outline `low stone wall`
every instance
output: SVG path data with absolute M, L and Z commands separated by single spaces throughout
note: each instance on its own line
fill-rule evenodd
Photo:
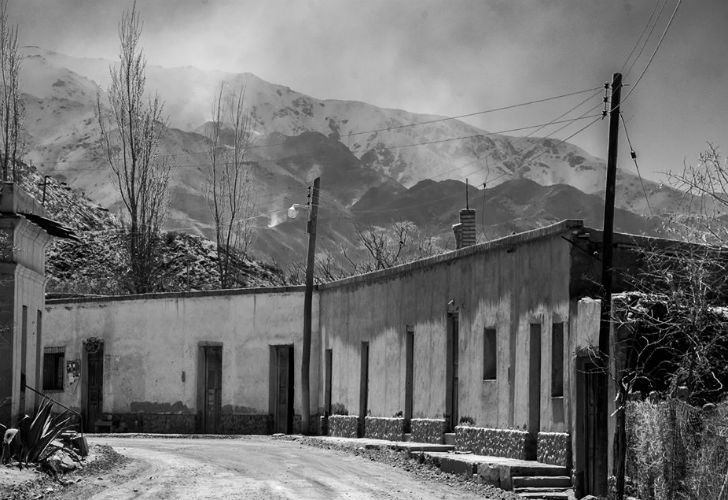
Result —
M 329 435 L 336 437 L 357 438 L 358 434 L 359 420 L 358 416 L 344 415 L 332 415 L 328 417 L 328 427 Z
M 411 427 L 411 441 L 423 443 L 442 444 L 443 440 L 446 424 L 444 419 L 427 419 L 413 418 L 410 423 Z
M 456 450 L 461 451 L 469 451 L 475 454 L 518 459 L 526 459 L 527 455 L 528 432 L 519 430 L 485 428 L 465 426 L 456 426 L 456 431 L 455 442 Z
M 403 441 L 404 437 L 404 426 L 405 422 L 404 418 L 371 417 L 367 416 L 365 419 L 365 435 L 367 438 L 388 440 L 393 441 Z
M 192 434 L 196 432 L 196 415 L 191 413 L 114 413 L 111 420 L 112 424 L 110 432 L 136 432 L 170 434 Z
M 570 467 L 570 453 L 571 445 L 569 433 L 539 432 L 537 438 L 537 459 L 539 462 L 567 467 Z
M 271 416 L 267 414 L 234 414 L 222 414 L 220 418 L 220 427 L 219 432 L 222 434 L 269 434 L 272 422 Z

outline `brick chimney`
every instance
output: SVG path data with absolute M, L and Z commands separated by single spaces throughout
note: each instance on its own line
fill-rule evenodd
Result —
M 457 250 L 458 249 L 473 245 L 476 243 L 476 212 L 472 209 L 462 209 L 460 212 L 460 222 L 452 226 L 455 236 Z

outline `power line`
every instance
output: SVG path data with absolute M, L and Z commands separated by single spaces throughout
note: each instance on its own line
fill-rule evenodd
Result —
M 501 107 L 487 109 L 482 111 L 447 117 L 419 122 L 415 122 L 382 128 L 350 133 L 346 134 L 347 137 L 389 131 L 447 121 L 470 117 L 494 112 L 512 109 L 525 106 L 582 94 L 595 90 L 594 88 L 571 92 L 559 95 L 520 103 Z
M 627 100 L 635 90 L 653 61 L 665 38 L 681 4 L 683 0 L 677 0 L 675 7 L 663 32 L 658 42 L 647 63 L 639 76 L 628 93 L 623 100 L 623 102 Z
M 634 65 L 640 57 L 653 33 L 658 21 L 661 16 L 664 9 L 667 4 L 667 0 L 657 0 L 649 17 L 641 33 L 627 58 L 623 64 L 620 72 L 625 73 L 625 76 L 630 73 Z M 634 52 L 639 45 L 642 38 L 650 26 L 651 26 L 649 33 L 641 45 L 640 51 L 634 59 L 626 72 L 624 70 Z M 656 18 L 654 17 L 660 4 L 662 5 Z
M 601 116 L 601 114 L 597 115 L 589 115 L 571 119 L 546 123 L 497 131 L 495 132 L 486 132 L 478 134 L 448 138 L 402 145 L 389 146 L 387 149 L 396 149 L 441 143 L 456 140 L 461 140 L 474 138 L 485 137 L 492 135 L 497 135 L 520 131 L 544 126 L 554 124 L 566 123 L 570 124 L 576 121 L 596 116 Z
M 630 155 L 634 163 L 639 179 L 646 202 L 651 216 L 654 215 L 647 192 L 640 171 L 637 160 L 637 156 L 634 149 L 627 129 L 626 122 L 622 113 L 620 113 L 620 116 L 628 143 L 630 150 Z
M 556 147 L 572 138 L 593 125 L 597 122 L 601 120 L 601 114 L 599 114 L 597 118 L 575 132 L 563 139 L 558 142 L 554 147 Z M 537 158 L 541 156 L 546 153 L 546 149 L 534 157 L 529 159 L 530 162 L 532 162 Z

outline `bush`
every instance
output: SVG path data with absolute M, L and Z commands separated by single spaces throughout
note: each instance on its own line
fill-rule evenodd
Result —
M 713 409 L 701 410 L 676 399 L 662 402 L 628 402 L 627 413 L 628 450 L 626 465 L 626 475 L 630 478 L 632 491 L 627 491 L 643 500 L 658 499 L 687 498 L 694 499 L 717 498 L 728 473 L 728 443 L 721 430 L 728 426 L 728 404 L 724 403 Z

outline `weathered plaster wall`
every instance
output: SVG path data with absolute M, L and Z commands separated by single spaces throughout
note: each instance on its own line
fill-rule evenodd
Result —
M 536 322 L 542 325 L 541 358 L 541 431 L 563 431 L 568 423 L 554 421 L 550 391 L 551 325 L 553 321 L 565 321 L 564 336 L 568 339 L 570 260 L 570 245 L 560 237 L 570 227 L 565 224 L 465 249 L 397 268 L 324 286 L 320 289 L 322 349 L 333 348 L 332 403 L 341 403 L 354 415 L 359 413 L 361 341 L 370 341 L 368 408 L 373 416 L 389 417 L 405 408 L 406 325 L 414 326 L 414 394 L 413 417 L 441 418 L 446 409 L 446 342 L 448 302 L 452 300 L 459 311 L 459 416 L 473 416 L 478 426 L 523 428 L 528 423 L 529 339 L 530 323 Z M 497 381 L 483 381 L 483 329 L 497 328 Z M 564 353 L 565 377 L 570 358 Z
M 294 344 L 295 399 L 294 412 L 301 413 L 300 372 L 303 305 L 303 290 L 298 288 L 281 289 L 250 289 L 208 293 L 154 294 L 123 298 L 119 297 L 73 300 L 49 300 L 46 307 L 44 346 L 66 346 L 66 360 L 82 360 L 82 341 L 90 337 L 104 339 L 104 412 L 158 411 L 178 401 L 177 410 L 195 412 L 197 408 L 198 355 L 200 342 L 222 343 L 222 411 L 232 411 L 269 413 L 269 350 L 271 345 Z M 67 373 L 63 392 L 55 395 L 63 404 L 81 408 L 82 388 L 78 379 L 71 384 Z M 318 352 L 318 299 L 314 297 L 312 352 Z M 319 359 L 314 355 L 311 362 L 312 380 L 319 380 Z M 317 392 L 313 391 L 312 410 L 318 409 Z
M 42 372 L 38 369 L 42 356 L 39 339 L 42 333 L 38 323 L 38 311 L 42 312 L 44 305 L 44 273 L 45 257 L 44 250 L 50 238 L 43 230 L 23 217 L 7 216 L 0 219 L 0 302 L 0 422 L 7 425 L 14 418 L 23 413 L 31 413 L 37 402 L 37 395 L 27 390 L 23 391 L 21 385 L 21 373 L 25 374 L 25 383 L 29 386 L 41 390 Z

